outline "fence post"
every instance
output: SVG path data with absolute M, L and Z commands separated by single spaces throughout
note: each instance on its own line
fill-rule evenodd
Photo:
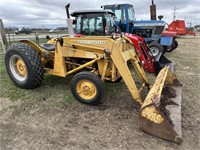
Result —
M 4 53 L 6 53 L 6 51 L 9 45 L 6 37 L 6 33 L 4 28 L 2 19 L 0 19 L 0 35 L 2 46 Z
M 35 33 L 36 43 L 37 44 L 39 45 L 39 33 Z

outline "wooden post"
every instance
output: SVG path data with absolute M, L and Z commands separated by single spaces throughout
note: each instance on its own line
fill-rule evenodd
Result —
M 6 53 L 6 51 L 9 45 L 6 37 L 6 33 L 4 28 L 2 19 L 0 19 L 0 34 L 1 42 L 4 53 Z

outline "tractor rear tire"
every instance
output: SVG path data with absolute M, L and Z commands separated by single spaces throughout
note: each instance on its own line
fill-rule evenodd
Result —
M 71 91 L 74 97 L 80 102 L 85 104 L 89 104 L 94 105 L 98 103 L 102 98 L 104 93 L 103 88 L 103 83 L 99 76 L 93 73 L 85 71 L 79 73 L 74 76 L 71 82 Z
M 176 39 L 174 42 L 174 51 L 178 46 L 178 41 Z
M 171 52 L 177 48 L 178 47 L 178 43 L 177 40 L 175 40 L 170 48 L 167 49 L 167 52 Z
M 24 89 L 32 89 L 38 87 L 41 83 L 44 76 L 44 70 L 43 65 L 41 59 L 39 55 L 33 48 L 28 45 L 24 43 L 19 43 L 13 44 L 8 50 L 5 55 L 5 64 L 7 72 L 10 78 L 14 83 L 17 86 Z
M 164 47 L 157 42 L 154 41 L 149 44 L 148 45 L 148 46 L 150 50 L 150 55 L 153 55 L 151 56 L 156 57 L 161 51 L 163 54 L 164 50 Z

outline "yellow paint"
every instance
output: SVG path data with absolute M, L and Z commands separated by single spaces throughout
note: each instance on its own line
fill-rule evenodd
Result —
M 76 90 L 80 97 L 86 100 L 90 100 L 94 98 L 95 97 L 97 93 L 97 89 L 95 85 L 93 84 L 94 83 L 88 80 L 82 80 L 78 82 L 76 88 Z
M 169 69 L 170 68 L 166 67 L 162 69 L 158 75 L 156 79 L 154 84 L 152 85 L 150 90 L 146 97 L 145 101 L 143 103 L 142 108 L 143 108 L 151 104 L 155 103 L 159 103 L 160 101 L 161 96 L 163 87 L 164 87 L 165 82 L 167 78 L 167 74 L 169 70 Z
M 162 90 L 165 84 L 173 84 L 173 82 L 176 78 L 169 71 L 168 66 L 161 70 L 155 81 L 155 83 L 151 86 L 147 79 L 143 68 L 130 39 L 126 38 L 118 38 L 114 40 L 110 37 L 102 36 L 94 36 L 76 37 L 72 38 L 65 36 L 67 37 L 62 37 L 64 43 L 60 43 L 60 39 L 54 38 L 47 43 L 55 44 L 56 48 L 54 52 L 48 52 L 41 48 L 35 44 L 30 42 L 24 41 L 29 44 L 44 57 L 42 57 L 42 61 L 47 65 L 49 60 L 53 61 L 53 68 L 45 68 L 46 73 L 55 75 L 65 77 L 70 74 L 75 73 L 78 71 L 81 71 L 87 67 L 93 68 L 91 66 L 96 63 L 97 65 L 96 69 L 91 69 L 91 71 L 100 76 L 102 80 L 107 80 L 114 81 L 121 77 L 122 77 L 131 94 L 135 101 L 141 104 L 141 116 L 153 122 L 158 124 L 162 123 L 164 119 L 162 115 L 156 108 L 160 101 Z M 86 80 L 82 80 L 78 82 L 76 89 L 79 95 L 84 99 L 89 100 L 95 97 L 97 90 L 95 86 L 91 81 Z M 138 89 L 135 83 L 133 74 L 127 65 L 130 61 L 135 70 L 137 75 L 142 82 L 142 86 Z M 141 97 L 139 93 L 143 90 L 144 86 L 151 88 L 144 101 Z M 79 64 L 72 60 L 78 60 L 83 59 L 88 60 L 83 64 Z M 67 67 L 71 65 L 73 67 Z
M 18 42 L 22 42 L 28 45 L 38 52 L 40 56 L 42 56 L 43 58 L 44 51 L 46 51 L 35 43 L 31 41 L 27 40 L 21 40 Z
M 112 61 L 112 81 L 115 81 L 118 77 L 117 70 L 115 65 Z
M 164 119 L 157 109 L 156 108 L 156 107 L 152 105 L 150 106 L 149 106 L 145 108 L 141 111 L 141 116 L 142 116 L 147 119 L 157 124 L 161 124 L 164 120 Z
M 21 76 L 25 77 L 27 75 L 26 66 L 22 59 L 18 58 L 18 60 L 16 62 L 16 67 L 17 71 Z
M 108 60 L 104 60 L 104 64 L 103 71 L 101 77 L 102 80 L 104 80 L 108 66 L 108 62 L 110 62 Z
M 136 85 L 129 68 L 128 67 L 127 62 L 130 58 L 130 60 L 134 60 L 136 55 L 135 50 L 134 52 L 134 47 L 132 46 L 128 43 L 124 43 L 124 40 L 122 39 L 117 39 L 117 43 L 115 43 L 111 52 L 111 58 L 123 79 L 129 90 L 135 100 L 141 104 L 142 104 L 142 98 L 141 98 L 138 90 Z M 123 48 L 126 47 L 122 45 L 126 44 L 130 47 L 132 47 L 132 49 L 131 51 L 129 47 L 127 54 L 125 51 L 128 50 Z M 129 56 L 131 55 L 132 57 Z
M 169 70 L 169 66 L 168 68 L 167 66 L 161 70 L 156 79 L 154 84 L 152 86 L 145 100 L 142 105 L 141 110 L 141 115 L 145 118 L 157 124 L 161 124 L 164 120 L 163 116 L 160 113 L 157 109 L 156 106 L 159 106 L 160 101 L 163 88 L 166 83 L 169 84 L 169 83 L 173 84 L 173 80 L 177 79 L 173 76 L 172 75 Z
M 50 74 L 59 76 L 64 77 L 66 76 L 67 69 L 66 67 L 65 58 L 63 56 L 61 50 L 62 52 L 62 47 L 59 42 L 56 42 L 56 49 L 54 53 L 54 68 L 51 70 L 46 70 L 47 73 Z
M 79 49 L 77 49 L 65 47 L 66 50 L 64 50 L 62 51 L 62 55 L 65 57 L 70 57 L 83 58 L 94 59 L 100 56 L 97 56 L 94 52 L 86 51 Z
M 84 64 L 74 69 L 69 71 L 70 72 L 65 73 L 68 75 L 80 70 L 85 68 L 86 67 L 91 65 L 97 61 L 101 59 L 102 58 L 96 58 L 98 59 L 91 60 L 91 61 Z

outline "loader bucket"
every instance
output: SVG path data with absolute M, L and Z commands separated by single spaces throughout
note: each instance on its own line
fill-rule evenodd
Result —
M 152 86 L 146 98 L 143 103 L 140 111 L 139 120 L 139 128 L 145 132 L 150 134 L 167 140 L 174 141 L 177 143 L 181 143 L 182 142 L 181 121 L 181 100 L 182 86 L 178 80 L 176 78 L 170 71 L 168 66 L 165 66 L 160 72 L 157 77 L 155 82 Z
M 154 66 L 155 70 L 155 73 L 157 76 L 161 69 L 162 70 L 165 66 L 169 66 L 169 69 L 173 74 L 174 70 L 174 63 L 173 63 L 168 59 L 164 56 L 164 54 L 160 52 L 155 58 Z

